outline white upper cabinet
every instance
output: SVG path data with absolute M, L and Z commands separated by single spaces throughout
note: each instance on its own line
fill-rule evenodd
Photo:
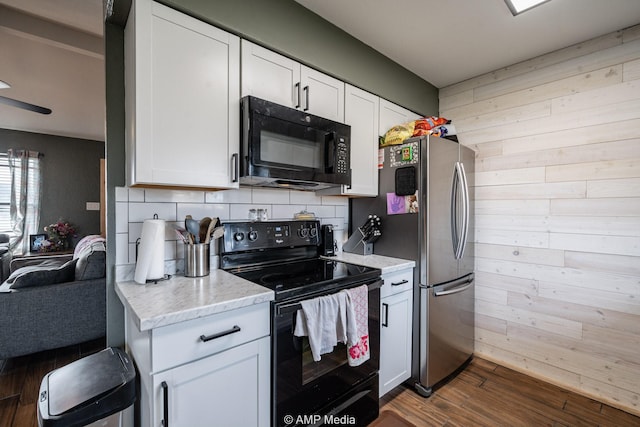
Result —
M 207 188 L 238 188 L 237 167 L 239 142 L 240 42 L 238 37 L 160 4 L 149 0 L 135 0 L 132 5 L 125 32 L 125 52 L 128 184 L 133 185 L 202 187 Z
M 350 160 L 352 176 L 351 185 L 322 191 L 321 194 L 337 194 L 351 196 L 378 196 L 378 172 L 377 163 L 378 159 L 379 97 L 345 83 L 345 123 L 351 126 L 351 147 Z
M 271 101 L 288 107 L 295 108 L 299 107 L 299 101 L 300 71 L 301 65 L 297 62 L 247 41 L 241 40 L 242 63 L 241 78 L 242 96 L 252 96 Z
M 379 133 L 380 136 L 384 136 L 391 127 L 420 118 L 421 116 L 403 107 L 399 106 L 381 98 L 380 101 L 380 110 Z
M 339 122 L 345 122 L 345 84 L 341 81 L 315 70 L 305 66 L 301 66 L 301 103 L 300 108 L 304 111 L 332 120 Z
M 295 61 L 246 40 L 242 40 L 242 67 L 241 76 L 242 96 L 250 95 L 296 109 L 339 122 L 344 122 L 344 82 L 300 64 Z

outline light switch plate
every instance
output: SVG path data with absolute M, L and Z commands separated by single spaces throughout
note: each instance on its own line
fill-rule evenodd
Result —
M 86 202 L 86 210 L 91 211 L 99 211 L 100 209 L 100 202 Z

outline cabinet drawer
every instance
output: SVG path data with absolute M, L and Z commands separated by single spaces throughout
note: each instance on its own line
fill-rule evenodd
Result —
M 384 283 L 381 289 L 381 298 L 407 290 L 412 289 L 413 285 L 413 268 L 381 275 Z
M 270 334 L 270 303 L 264 303 L 237 309 L 222 313 L 158 328 L 151 331 L 152 361 L 152 371 L 157 372 L 210 355 L 214 354 Z

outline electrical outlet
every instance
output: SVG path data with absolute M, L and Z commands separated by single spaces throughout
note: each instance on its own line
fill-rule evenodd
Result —
M 86 210 L 91 211 L 99 211 L 100 209 L 100 202 L 86 202 Z

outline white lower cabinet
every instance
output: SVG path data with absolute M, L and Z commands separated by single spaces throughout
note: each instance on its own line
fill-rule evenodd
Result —
M 413 285 L 413 269 L 409 269 L 382 276 L 384 283 L 381 292 L 381 316 L 379 388 L 380 397 L 411 377 L 412 345 Z
M 184 365 L 153 375 L 153 384 L 155 407 L 154 415 L 155 419 L 154 426 L 169 426 L 208 427 L 213 425 L 242 427 L 249 426 L 268 426 L 270 397 L 269 382 L 269 336 Z
M 144 331 L 139 331 L 129 314 L 125 313 L 127 347 L 136 364 L 140 379 L 140 418 L 136 424 L 145 427 L 202 427 L 215 425 L 234 427 L 267 427 L 270 423 L 270 312 L 269 303 L 263 303 Z

